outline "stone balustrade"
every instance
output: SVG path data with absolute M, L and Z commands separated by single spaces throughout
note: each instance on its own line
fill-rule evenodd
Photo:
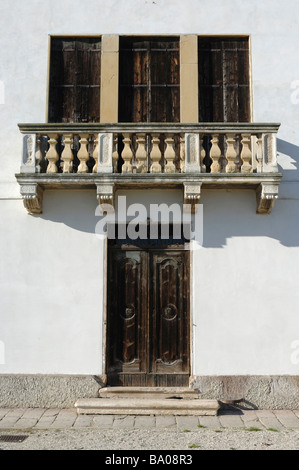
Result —
M 183 185 L 185 189 L 185 201 L 194 203 L 198 202 L 202 185 L 209 187 L 220 187 L 227 186 L 250 187 L 257 190 L 258 198 L 258 213 L 269 213 L 278 194 L 278 186 L 281 176 L 278 170 L 276 140 L 279 124 L 233 123 L 167 124 L 130 123 L 126 124 L 67 123 L 69 124 L 20 124 L 19 128 L 23 136 L 23 153 L 20 172 L 17 178 L 21 186 L 21 193 L 34 213 L 34 200 L 40 205 L 40 187 L 53 186 L 55 177 L 55 186 L 73 186 L 82 184 L 96 186 L 99 201 L 113 200 L 114 185 L 129 184 L 166 185 Z M 39 190 L 32 193 L 28 188 L 39 184 Z
M 183 125 L 179 124 L 152 125 L 146 124 L 105 126 L 101 125 L 63 124 L 59 125 L 19 125 L 24 137 L 23 160 L 20 173 L 120 173 L 124 174 L 145 173 L 238 173 L 243 174 L 277 172 L 276 134 L 279 127 L 274 124 L 266 125 L 237 123 L 233 124 L 218 123 L 214 124 Z

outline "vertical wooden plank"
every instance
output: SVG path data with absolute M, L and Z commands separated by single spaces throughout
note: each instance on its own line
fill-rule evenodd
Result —
M 251 122 L 251 112 L 250 89 L 250 83 L 249 48 L 249 42 L 246 38 L 241 40 L 239 44 L 238 61 L 238 68 L 240 80 L 239 81 L 238 97 L 239 105 L 239 122 Z
M 180 122 L 180 108 L 179 95 L 180 91 L 179 87 L 180 81 L 180 67 L 179 40 L 176 38 L 158 38 L 151 40 L 149 65 L 150 69 L 150 75 L 149 94 L 151 95 L 149 99 L 150 103 L 150 122 Z

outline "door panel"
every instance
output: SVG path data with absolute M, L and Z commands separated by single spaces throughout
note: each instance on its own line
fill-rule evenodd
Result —
M 119 248 L 111 248 L 109 252 L 107 354 L 107 369 L 108 381 L 109 385 L 162 386 L 183 386 L 189 384 L 190 363 L 189 358 L 189 251 L 159 250 L 138 250 L 126 251 Z
M 153 304 L 151 320 L 152 320 L 152 356 L 151 372 L 163 372 L 167 373 L 188 371 L 186 348 L 188 348 L 186 332 L 187 320 L 186 316 L 187 312 L 187 306 L 186 301 L 188 294 L 186 290 L 184 273 L 185 263 L 184 264 L 185 253 L 151 253 L 151 261 L 153 285 Z
M 144 332 L 143 324 L 144 320 L 142 316 L 145 309 L 142 304 L 145 296 L 143 292 L 145 287 L 144 284 L 146 264 L 144 260 L 144 255 L 141 251 L 133 252 L 128 252 L 117 250 L 111 250 L 109 264 L 109 297 L 108 302 L 109 308 L 108 329 L 109 327 L 108 342 L 109 372 L 111 375 L 119 373 L 139 373 L 145 370 L 145 356 L 142 347 L 144 340 L 143 336 Z

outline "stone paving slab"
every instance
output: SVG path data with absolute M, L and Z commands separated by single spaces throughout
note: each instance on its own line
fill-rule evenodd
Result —
M 96 427 L 103 429 L 111 429 L 113 428 L 114 416 L 110 415 L 98 415 L 93 417 L 93 426 Z
M 240 428 L 244 427 L 244 423 L 241 418 L 241 415 L 233 413 L 234 414 L 227 414 L 219 415 L 219 420 L 222 427 L 227 428 Z
M 277 410 L 275 414 L 276 414 L 276 418 L 281 422 L 284 427 L 292 429 L 293 428 L 298 429 L 299 427 L 299 419 L 298 417 L 293 411 L 289 410 Z
M 199 420 L 197 416 L 177 416 L 176 419 L 176 423 L 179 431 L 185 431 L 198 430 L 199 422 Z
M 243 421 L 246 428 L 247 429 L 253 428 L 258 429 L 264 429 L 264 427 L 265 427 L 261 421 L 258 417 L 255 410 L 244 410 L 240 416 L 242 421 Z
M 219 429 L 221 426 L 218 416 L 202 416 L 204 417 L 199 417 L 199 425 L 202 427 L 210 429 Z
M 148 428 L 152 428 L 156 427 L 156 420 L 155 416 L 136 416 L 134 426 L 137 429 Z
M 75 409 L 14 408 L 0 408 L 0 432 L 7 430 L 51 429 L 84 428 L 123 429 L 162 429 L 182 432 L 192 431 L 202 428 L 217 430 L 222 428 L 239 429 L 270 429 L 278 431 L 286 429 L 299 431 L 299 410 L 220 410 L 217 416 L 189 416 L 159 415 L 155 416 L 109 415 L 78 415 Z
M 158 415 L 160 416 L 156 416 L 156 427 L 163 428 L 167 428 L 167 429 L 176 427 L 176 417 L 171 415 Z
M 128 416 L 124 415 L 125 416 L 119 415 L 117 415 L 114 417 L 113 428 L 121 429 L 128 428 L 134 428 L 135 418 L 135 416 L 129 415 Z
M 284 429 L 284 427 L 282 423 L 278 420 L 275 414 L 275 413 L 270 410 L 256 410 L 256 414 L 259 420 L 263 426 L 267 429 L 278 430 L 278 431 Z

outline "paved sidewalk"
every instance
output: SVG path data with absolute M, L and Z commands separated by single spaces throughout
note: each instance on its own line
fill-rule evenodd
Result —
M 115 429 L 147 429 L 151 428 L 181 431 L 186 430 L 197 430 L 202 427 L 209 429 L 255 429 L 280 431 L 285 430 L 299 430 L 299 410 L 242 410 L 238 409 L 228 410 L 220 410 L 218 416 L 159 416 L 101 415 L 77 415 L 76 409 L 12 408 L 0 408 L 0 433 L 6 430 L 38 430 L 47 429 L 51 430 L 88 428 Z

